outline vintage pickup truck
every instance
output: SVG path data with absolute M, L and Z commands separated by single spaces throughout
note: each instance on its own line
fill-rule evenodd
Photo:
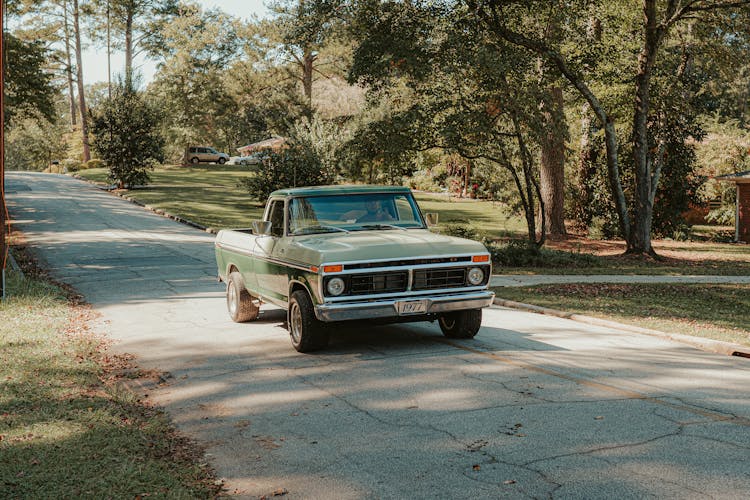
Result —
M 473 338 L 481 327 L 482 309 L 492 303 L 495 294 L 487 289 L 491 271 L 490 255 L 482 243 L 433 233 L 427 229 L 427 222 L 437 222 L 435 214 L 423 216 L 409 188 L 373 186 L 327 186 L 278 190 L 270 195 L 262 221 L 252 221 L 252 229 L 221 230 L 216 237 L 215 247 L 219 278 L 226 283 L 226 297 L 229 314 L 235 322 L 257 319 L 262 301 L 287 309 L 287 322 L 293 347 L 302 353 L 327 346 L 331 325 L 341 321 L 378 319 L 385 322 L 438 321 L 444 336 L 455 338 Z

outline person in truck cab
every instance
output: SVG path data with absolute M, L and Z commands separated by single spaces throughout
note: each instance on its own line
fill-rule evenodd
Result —
M 376 199 L 377 200 L 370 200 L 365 203 L 365 208 L 367 212 L 356 220 L 357 223 L 366 222 L 394 221 L 393 217 L 385 210 L 383 209 L 381 201 Z

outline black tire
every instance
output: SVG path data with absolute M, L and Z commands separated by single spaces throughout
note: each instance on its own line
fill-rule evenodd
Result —
M 218 159 L 218 164 L 223 165 L 226 161 L 226 159 L 222 157 Z
M 257 319 L 259 312 L 259 301 L 251 296 L 244 286 L 240 273 L 236 272 L 229 273 L 227 284 L 227 288 L 226 295 L 228 312 L 233 321 L 241 323 Z
M 444 335 L 449 338 L 457 338 L 466 339 L 473 338 L 481 328 L 482 314 L 482 309 L 474 309 L 472 310 L 466 310 L 443 314 L 438 319 L 439 326 Z
M 329 334 L 326 330 L 323 323 L 318 320 L 315 316 L 313 304 L 308 294 L 303 290 L 297 290 L 291 294 L 289 303 L 288 320 L 288 327 L 292 344 L 295 349 L 299 352 L 309 352 L 321 349 L 328 345 L 329 338 Z
M 194 157 L 189 161 L 193 164 L 198 164 L 200 161 L 198 157 Z

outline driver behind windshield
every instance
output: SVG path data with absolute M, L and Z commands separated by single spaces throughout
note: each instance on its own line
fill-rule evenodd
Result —
M 359 217 L 356 221 L 357 223 L 370 222 L 393 221 L 394 219 L 387 211 L 383 209 L 382 204 L 380 200 L 368 200 L 365 204 L 366 213 Z

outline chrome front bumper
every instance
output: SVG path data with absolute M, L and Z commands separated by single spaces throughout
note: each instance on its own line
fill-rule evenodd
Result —
M 462 310 L 477 309 L 487 307 L 491 305 L 495 296 L 494 292 L 483 290 L 483 291 L 444 295 L 414 297 L 338 303 L 326 303 L 315 306 L 315 314 L 318 320 L 326 322 L 380 318 L 407 318 L 411 316 L 418 316 Z M 417 299 L 427 302 L 425 311 L 416 315 L 406 314 L 399 314 L 399 303 L 412 302 Z

